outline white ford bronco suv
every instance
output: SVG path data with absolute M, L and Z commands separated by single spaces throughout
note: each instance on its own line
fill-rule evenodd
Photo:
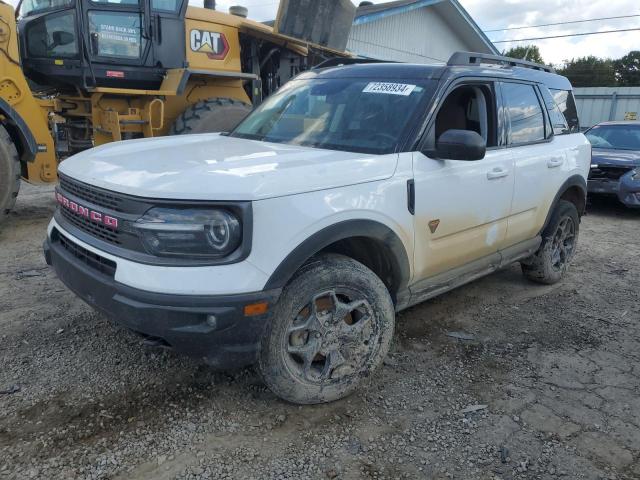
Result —
M 349 394 L 382 363 L 392 340 L 396 312 L 519 261 L 525 275 L 536 282 L 551 283 L 559 281 L 575 253 L 580 217 L 584 213 L 591 149 L 579 128 L 570 82 L 543 66 L 501 57 L 457 52 L 446 65 L 418 65 L 353 61 L 350 65 L 328 65 L 301 74 L 258 107 L 233 132 L 134 140 L 106 145 L 79 154 L 61 163 L 56 199 L 59 204 L 48 230 L 44 256 L 64 283 L 88 303 L 154 343 L 170 347 L 224 369 L 255 364 L 267 385 L 281 398 L 303 404 L 332 401 Z

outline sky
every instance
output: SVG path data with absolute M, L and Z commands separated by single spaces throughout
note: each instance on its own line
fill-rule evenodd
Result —
M 500 28 L 542 24 L 635 14 L 640 14 L 640 3 L 635 0 L 458 0 L 483 30 L 491 30 Z M 619 58 L 633 49 L 640 50 L 640 30 L 637 31 L 545 40 L 530 42 L 538 45 L 545 62 L 559 65 L 566 59 L 589 55 L 607 58 Z M 560 26 L 487 33 L 490 40 L 505 40 L 629 28 L 640 28 L 640 17 L 623 19 L 582 23 Z M 217 0 L 217 9 L 226 11 L 230 5 L 243 5 L 249 9 L 249 17 L 261 21 L 275 19 L 278 3 L 274 0 Z M 511 44 L 505 43 L 495 44 L 500 52 L 513 46 L 526 44 L 526 41 Z M 189 0 L 195 6 L 203 0 Z M 380 0 L 374 0 L 374 3 L 385 3 Z
M 640 14 L 640 3 L 636 0 L 459 0 L 483 30 L 489 30 L 510 27 L 544 24 L 625 15 Z M 633 49 L 640 50 L 640 30 L 636 31 L 567 38 L 543 40 L 529 42 L 538 45 L 545 62 L 560 66 L 564 60 L 589 55 L 607 58 L 619 58 Z M 640 28 L 640 17 L 574 24 L 569 25 L 486 33 L 491 40 L 506 40 L 628 28 Z M 275 18 L 279 2 L 275 0 L 217 0 L 217 10 L 227 11 L 230 5 L 245 5 L 249 10 L 249 17 L 258 21 L 271 20 Z M 496 43 L 498 50 L 502 51 L 514 46 L 527 44 L 527 42 Z M 201 6 L 204 0 L 189 0 L 191 4 Z M 383 3 L 387 0 L 373 0 L 374 3 Z M 14 5 L 18 0 L 7 0 Z

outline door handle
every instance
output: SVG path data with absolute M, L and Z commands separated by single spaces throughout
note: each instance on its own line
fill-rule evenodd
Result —
M 561 166 L 564 162 L 564 158 L 562 157 L 555 157 L 550 159 L 549 159 L 547 163 L 548 168 L 555 168 Z
M 497 167 L 487 173 L 487 177 L 489 180 L 502 178 L 508 176 L 510 172 L 506 169 L 500 168 L 501 167 Z

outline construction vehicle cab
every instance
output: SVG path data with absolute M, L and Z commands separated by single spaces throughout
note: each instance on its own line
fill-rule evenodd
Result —
M 99 0 L 25 0 L 21 7 L 21 19 L 19 23 L 20 51 L 25 74 L 37 83 L 44 85 L 88 87 L 114 87 L 140 89 L 158 89 L 167 70 L 185 67 L 185 14 L 188 0 Z

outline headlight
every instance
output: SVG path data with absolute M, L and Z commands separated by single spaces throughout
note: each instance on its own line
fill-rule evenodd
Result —
M 132 224 L 140 237 L 145 248 L 152 255 L 168 257 L 218 258 L 228 255 L 237 249 L 241 242 L 242 236 L 242 228 L 240 222 L 236 216 L 224 209 L 166 208 L 152 208 L 140 219 Z

